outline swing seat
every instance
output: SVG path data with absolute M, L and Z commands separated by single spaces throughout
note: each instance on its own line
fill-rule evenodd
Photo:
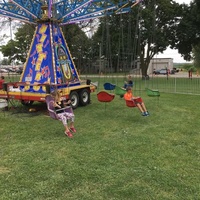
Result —
M 55 109 L 53 105 L 54 101 L 53 97 L 51 95 L 47 95 L 45 98 L 46 104 L 47 104 L 47 108 L 49 112 L 50 117 L 56 120 L 60 120 L 59 116 L 58 115 L 55 111 Z M 72 107 L 71 106 L 67 106 L 67 107 L 59 109 L 60 110 L 64 110 L 64 112 L 73 113 Z
M 146 88 L 146 92 L 148 96 L 153 97 L 159 97 L 160 96 L 160 92 L 157 90 L 151 90 L 153 89 Z
M 110 102 L 114 99 L 115 95 L 113 94 L 108 93 L 105 91 L 100 91 L 97 95 L 98 101 L 103 102 Z
M 125 100 L 126 102 L 126 106 L 129 107 L 137 107 L 136 103 L 132 100 Z
M 107 90 L 114 90 L 116 86 L 117 85 L 115 85 L 111 83 L 104 83 L 104 89 Z
M 115 94 L 118 95 L 123 96 L 126 92 L 126 90 L 118 86 L 115 86 Z

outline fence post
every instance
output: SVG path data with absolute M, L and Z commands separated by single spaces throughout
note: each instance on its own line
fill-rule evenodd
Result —
M 176 76 L 175 79 L 175 91 L 174 91 L 176 94 Z

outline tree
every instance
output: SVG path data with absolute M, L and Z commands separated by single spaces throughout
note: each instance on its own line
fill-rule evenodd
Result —
M 194 46 L 193 51 L 194 66 L 198 69 L 200 69 L 200 42 L 199 44 Z
M 15 34 L 15 39 L 13 40 L 14 39 L 9 40 L 7 44 L 6 45 L 2 45 L 0 46 L 0 50 L 2 53 L 4 57 L 9 57 L 7 58 L 11 61 L 9 62 L 15 61 L 17 60 L 22 62 L 23 63 L 25 62 L 27 57 L 30 46 L 34 32 L 35 27 L 28 24 L 24 24 L 26 25 L 23 25 L 19 28 L 17 30 Z
M 192 59 L 192 51 L 195 46 L 200 43 L 200 25 L 199 27 L 200 21 L 200 1 L 198 0 L 193 0 L 195 1 L 191 2 L 189 6 L 188 6 L 184 4 L 182 6 L 182 18 L 181 18 L 176 30 L 174 42 L 172 46 L 178 50 L 184 58 L 184 59 L 188 60 L 188 61 Z M 196 48 L 195 53 L 197 50 Z
M 176 23 L 178 23 L 180 14 L 181 7 L 176 2 L 169 0 L 165 0 L 159 1 L 153 0 L 151 1 L 145 1 L 144 7 L 141 11 L 141 15 L 139 25 L 140 32 L 139 41 L 141 51 L 140 56 L 141 68 L 143 76 L 147 76 L 147 71 L 150 61 L 156 54 L 161 53 L 170 45 L 175 31 Z
M 10 61 L 8 59 L 4 58 L 3 58 L 0 63 L 2 65 L 9 65 L 10 63 Z
M 147 71 L 150 61 L 156 54 L 161 53 L 169 46 L 173 43 L 174 40 L 173 37 L 175 33 L 177 25 L 180 19 L 182 7 L 177 3 L 171 0 L 145 0 L 137 6 L 135 6 L 130 14 L 123 14 L 112 16 L 108 19 L 110 30 L 109 36 L 110 44 L 110 51 L 112 55 L 112 58 L 116 58 L 116 55 L 121 55 L 126 54 L 126 60 L 129 54 L 135 62 L 139 58 L 141 66 L 142 75 L 145 77 L 147 76 Z M 101 24 L 99 29 L 93 38 L 98 38 L 103 32 L 103 24 Z M 105 37 L 107 36 L 101 36 L 105 38 L 104 42 L 109 40 Z M 104 45 L 104 53 L 107 49 Z M 128 64 L 133 66 L 134 62 L 130 63 Z M 101 41 L 100 38 L 97 40 Z
M 74 59 L 75 64 L 79 70 L 84 71 L 86 65 L 88 64 L 89 60 L 88 51 L 89 53 L 89 39 L 86 35 L 85 33 L 78 25 L 74 24 L 71 24 L 64 27 L 63 26 L 63 31 L 65 38 L 70 50 L 71 54 Z

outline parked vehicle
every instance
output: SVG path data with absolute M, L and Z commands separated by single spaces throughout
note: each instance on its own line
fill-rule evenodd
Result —
M 160 70 L 155 70 L 154 73 L 158 75 L 159 74 L 166 75 L 167 73 L 167 69 L 158 69 Z
M 173 70 L 163 69 L 158 69 L 160 70 L 156 70 L 155 69 L 154 74 L 159 75 L 160 74 L 161 75 L 174 74 L 175 74 L 175 70 L 171 69 Z
M 9 71 L 7 72 L 15 72 L 15 69 L 9 68 L 5 69 Z
M 4 69 L 5 68 L 0 68 L 0 72 L 3 73 L 8 73 L 8 70 Z
M 176 72 L 173 68 L 170 72 L 170 74 L 175 74 Z
M 175 73 L 179 72 L 179 69 L 174 67 L 173 69 Z
M 17 75 L 18 74 L 22 74 L 23 70 L 24 69 L 20 68 L 16 70 Z

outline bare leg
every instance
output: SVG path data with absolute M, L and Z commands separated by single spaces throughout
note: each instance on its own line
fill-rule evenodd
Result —
M 142 101 L 141 106 L 145 113 L 146 111 L 147 113 L 147 110 L 144 103 Z
M 71 132 L 76 133 L 76 130 L 74 126 L 74 121 L 71 121 L 70 124 L 70 131 L 73 131 Z
M 143 113 L 144 112 L 142 107 L 141 104 L 137 103 L 137 106 L 139 110 Z
M 74 128 L 74 126 L 75 116 L 72 116 L 70 120 L 70 128 Z
M 142 116 L 148 116 L 149 114 L 147 111 L 146 107 L 141 98 L 139 97 L 134 99 L 133 99 L 136 104 L 138 108 L 141 112 L 142 114 Z
M 74 137 L 73 136 L 68 127 L 67 122 L 67 117 L 62 113 L 60 114 L 58 114 L 60 119 L 62 122 L 65 128 L 65 135 L 66 135 L 70 138 Z
M 67 125 L 65 125 L 65 132 L 69 132 L 69 129 Z
M 74 128 L 74 122 L 72 120 L 70 123 L 70 128 Z

